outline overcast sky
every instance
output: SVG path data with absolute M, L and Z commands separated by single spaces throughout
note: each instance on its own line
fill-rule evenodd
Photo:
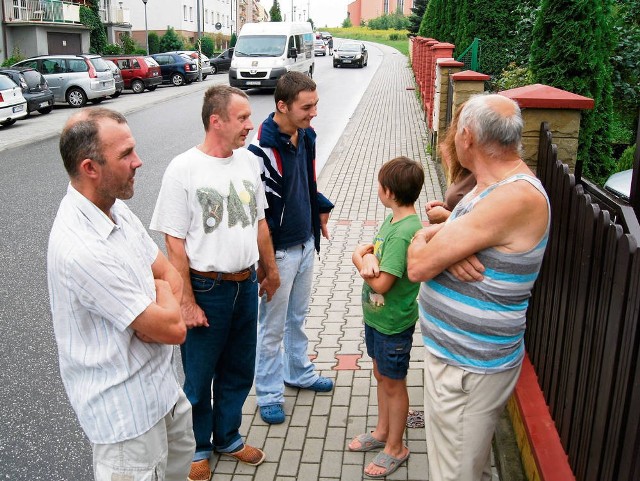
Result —
M 298 16 L 298 12 L 310 10 L 310 15 L 306 15 L 314 21 L 316 28 L 325 27 L 339 27 L 347 16 L 347 5 L 354 0 L 279 0 L 280 9 L 284 17 L 286 13 L 286 21 L 290 20 L 292 9 L 292 3 L 296 8 L 296 17 Z M 260 0 L 260 3 L 268 10 L 273 6 L 273 0 Z

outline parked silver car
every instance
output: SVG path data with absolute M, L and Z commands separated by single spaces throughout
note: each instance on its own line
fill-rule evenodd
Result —
M 198 67 L 202 69 L 202 79 L 205 80 L 207 76 L 213 73 L 209 58 L 204 54 L 200 54 L 200 61 L 198 61 L 198 51 L 188 51 L 185 50 L 181 51 L 176 51 L 175 53 L 183 54 L 188 56 L 192 59 L 197 63 Z
M 33 57 L 17 63 L 12 67 L 30 67 L 39 71 L 45 78 L 57 102 L 66 102 L 75 107 L 83 107 L 89 99 L 92 103 L 99 103 L 107 97 L 113 95 L 116 91 L 113 75 L 109 67 L 101 56 L 90 54 L 80 55 L 49 55 Z

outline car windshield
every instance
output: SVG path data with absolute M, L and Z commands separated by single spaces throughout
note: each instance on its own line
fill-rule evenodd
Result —
M 340 46 L 339 50 L 342 51 L 357 52 L 361 49 L 360 45 L 356 44 L 345 44 Z
M 240 36 L 235 47 L 234 56 L 243 57 L 268 57 L 281 56 L 284 51 L 286 43 L 286 36 Z
M 95 57 L 97 58 L 90 58 L 89 60 L 92 64 L 97 72 L 102 72 L 110 70 L 108 65 L 106 63 L 103 58 L 99 57 Z

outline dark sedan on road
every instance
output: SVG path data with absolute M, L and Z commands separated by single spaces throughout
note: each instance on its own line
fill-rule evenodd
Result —
M 353 65 L 361 68 L 368 65 L 368 52 L 365 45 L 359 42 L 344 42 L 334 50 L 333 61 L 333 67 L 335 68 L 339 66 L 349 66 Z
M 234 48 L 231 48 L 224 51 L 217 56 L 210 59 L 210 63 L 212 71 L 211 73 L 215 74 L 222 71 L 228 71 L 230 67 L 233 56 Z
M 198 67 L 196 61 L 185 54 L 174 53 L 169 52 L 150 55 L 159 64 L 163 80 L 163 83 L 170 83 L 176 86 L 181 86 L 192 82 L 198 79 Z
M 54 96 L 42 74 L 33 68 L 1 68 L 0 73 L 12 79 L 17 85 L 21 87 L 23 95 L 27 103 L 27 108 L 28 114 L 36 110 L 42 114 L 47 114 L 51 112 L 54 104 Z

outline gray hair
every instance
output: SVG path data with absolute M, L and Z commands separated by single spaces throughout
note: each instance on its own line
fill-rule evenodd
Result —
M 521 155 L 522 145 L 522 133 L 524 124 L 519 106 L 512 100 L 498 94 L 482 94 L 472 96 L 465 104 L 458 121 L 458 132 L 462 132 L 464 128 L 468 128 L 474 135 L 477 142 L 492 156 L 499 156 L 506 151 L 514 151 Z M 506 114 L 498 109 L 495 105 L 504 102 L 512 103 L 513 111 Z

